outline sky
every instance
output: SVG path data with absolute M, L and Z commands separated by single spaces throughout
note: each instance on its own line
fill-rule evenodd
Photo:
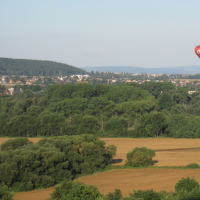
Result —
M 172 67 L 192 65 L 200 65 L 200 59 L 194 54 L 194 48 L 200 44 L 200 0 L 97 0 L 16 0 L 0 0 L 0 57 L 18 58 L 44 60 L 49 60 L 69 64 L 78 67 L 111 66 L 132 66 L 153 68 L 154 67 Z

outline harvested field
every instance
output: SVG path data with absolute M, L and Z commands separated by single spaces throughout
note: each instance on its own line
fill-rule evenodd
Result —
M 15 193 L 13 200 L 47 200 L 45 199 L 50 198 L 50 194 L 54 192 L 54 188 L 53 187 L 49 187 L 51 188 L 40 190 L 35 190 L 27 192 L 25 192 Z
M 195 178 L 200 184 L 200 169 L 186 169 L 188 170 L 180 169 L 123 169 L 119 170 L 113 170 L 101 173 L 96 174 L 89 176 L 76 179 L 76 181 L 90 185 L 96 185 L 99 189 L 102 194 L 106 194 L 110 192 L 114 192 L 116 188 L 121 189 L 123 196 L 129 196 L 130 193 L 133 193 L 133 189 L 136 190 L 143 190 L 152 189 L 158 192 L 164 190 L 169 191 L 174 191 L 174 187 L 177 182 L 184 177 L 188 177 Z
M 154 166 L 184 166 L 191 163 L 196 163 L 200 164 L 200 139 L 183 139 L 161 138 L 150 138 L 140 139 L 120 138 L 103 138 L 107 145 L 113 144 L 117 146 L 117 153 L 114 161 L 115 161 L 114 165 L 122 165 L 125 163 L 126 157 L 127 152 L 131 151 L 133 148 L 138 147 L 144 147 L 148 148 L 153 149 L 156 151 L 156 155 L 153 159 L 157 161 Z

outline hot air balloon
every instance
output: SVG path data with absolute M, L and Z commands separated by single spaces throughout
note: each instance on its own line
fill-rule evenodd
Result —
M 195 49 L 196 56 L 197 55 L 200 59 L 200 46 L 197 46 Z

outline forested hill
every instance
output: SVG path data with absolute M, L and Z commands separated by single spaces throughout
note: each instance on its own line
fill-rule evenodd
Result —
M 2 58 L 0 58 L 0 75 L 22 75 L 29 76 L 27 75 L 34 76 L 64 76 L 74 74 L 83 74 L 81 75 L 87 74 L 87 72 L 83 70 L 70 65 L 51 61 L 34 60 L 22 59 Z

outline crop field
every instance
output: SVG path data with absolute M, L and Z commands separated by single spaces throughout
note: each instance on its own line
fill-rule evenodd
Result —
M 150 138 L 140 139 L 120 138 L 104 138 L 103 140 L 105 141 L 107 146 L 108 145 L 113 144 L 117 146 L 117 153 L 115 158 L 114 159 L 115 165 L 122 165 L 125 163 L 126 157 L 127 152 L 131 151 L 133 148 L 138 147 L 144 147 L 148 148 L 153 149 L 156 151 L 156 155 L 154 158 L 155 162 L 156 160 L 155 166 L 184 166 L 191 163 L 196 163 L 200 164 L 200 139 L 183 139 L 161 138 Z
M 133 193 L 133 190 L 143 190 L 152 189 L 158 192 L 164 190 L 169 191 L 174 191 L 174 187 L 177 182 L 184 177 L 194 177 L 200 183 L 200 169 L 157 169 L 129 169 L 113 170 L 84 177 L 76 179 L 76 181 L 90 185 L 94 185 L 98 186 L 99 190 L 102 194 L 106 194 L 110 192 L 114 192 L 116 188 L 121 189 L 123 196 L 129 196 L 130 193 Z
M 113 170 L 101 173 L 98 173 L 90 176 L 82 177 L 75 180 L 77 181 L 98 186 L 99 190 L 104 194 L 107 194 L 108 192 L 112 192 L 117 188 L 121 190 L 124 196 L 128 195 L 135 190 L 142 189 L 140 190 L 153 189 L 159 191 L 163 190 L 172 191 L 174 190 L 174 186 L 181 178 L 186 177 L 194 177 L 200 183 L 200 169 L 161 169 L 152 168 L 154 169 L 147 168 L 149 169 L 129 169 Z M 113 144 L 117 146 L 117 153 L 114 159 L 114 165 L 123 165 L 125 161 L 127 152 L 131 151 L 134 147 L 145 147 L 156 150 L 156 155 L 154 158 L 155 162 L 155 166 L 184 166 L 190 163 L 196 163 L 200 164 L 200 139 L 182 139 L 160 138 L 132 139 L 128 138 L 101 138 L 106 142 L 106 146 L 107 145 Z M 54 190 L 53 188 L 47 188 L 49 189 L 37 190 L 29 192 L 21 192 L 15 194 L 14 200 L 31 200 L 35 199 L 40 200 L 44 200 L 49 197 Z M 31 138 L 29 139 L 35 143 L 42 139 L 40 138 Z M 0 144 L 5 141 L 10 138 L 0 138 Z

